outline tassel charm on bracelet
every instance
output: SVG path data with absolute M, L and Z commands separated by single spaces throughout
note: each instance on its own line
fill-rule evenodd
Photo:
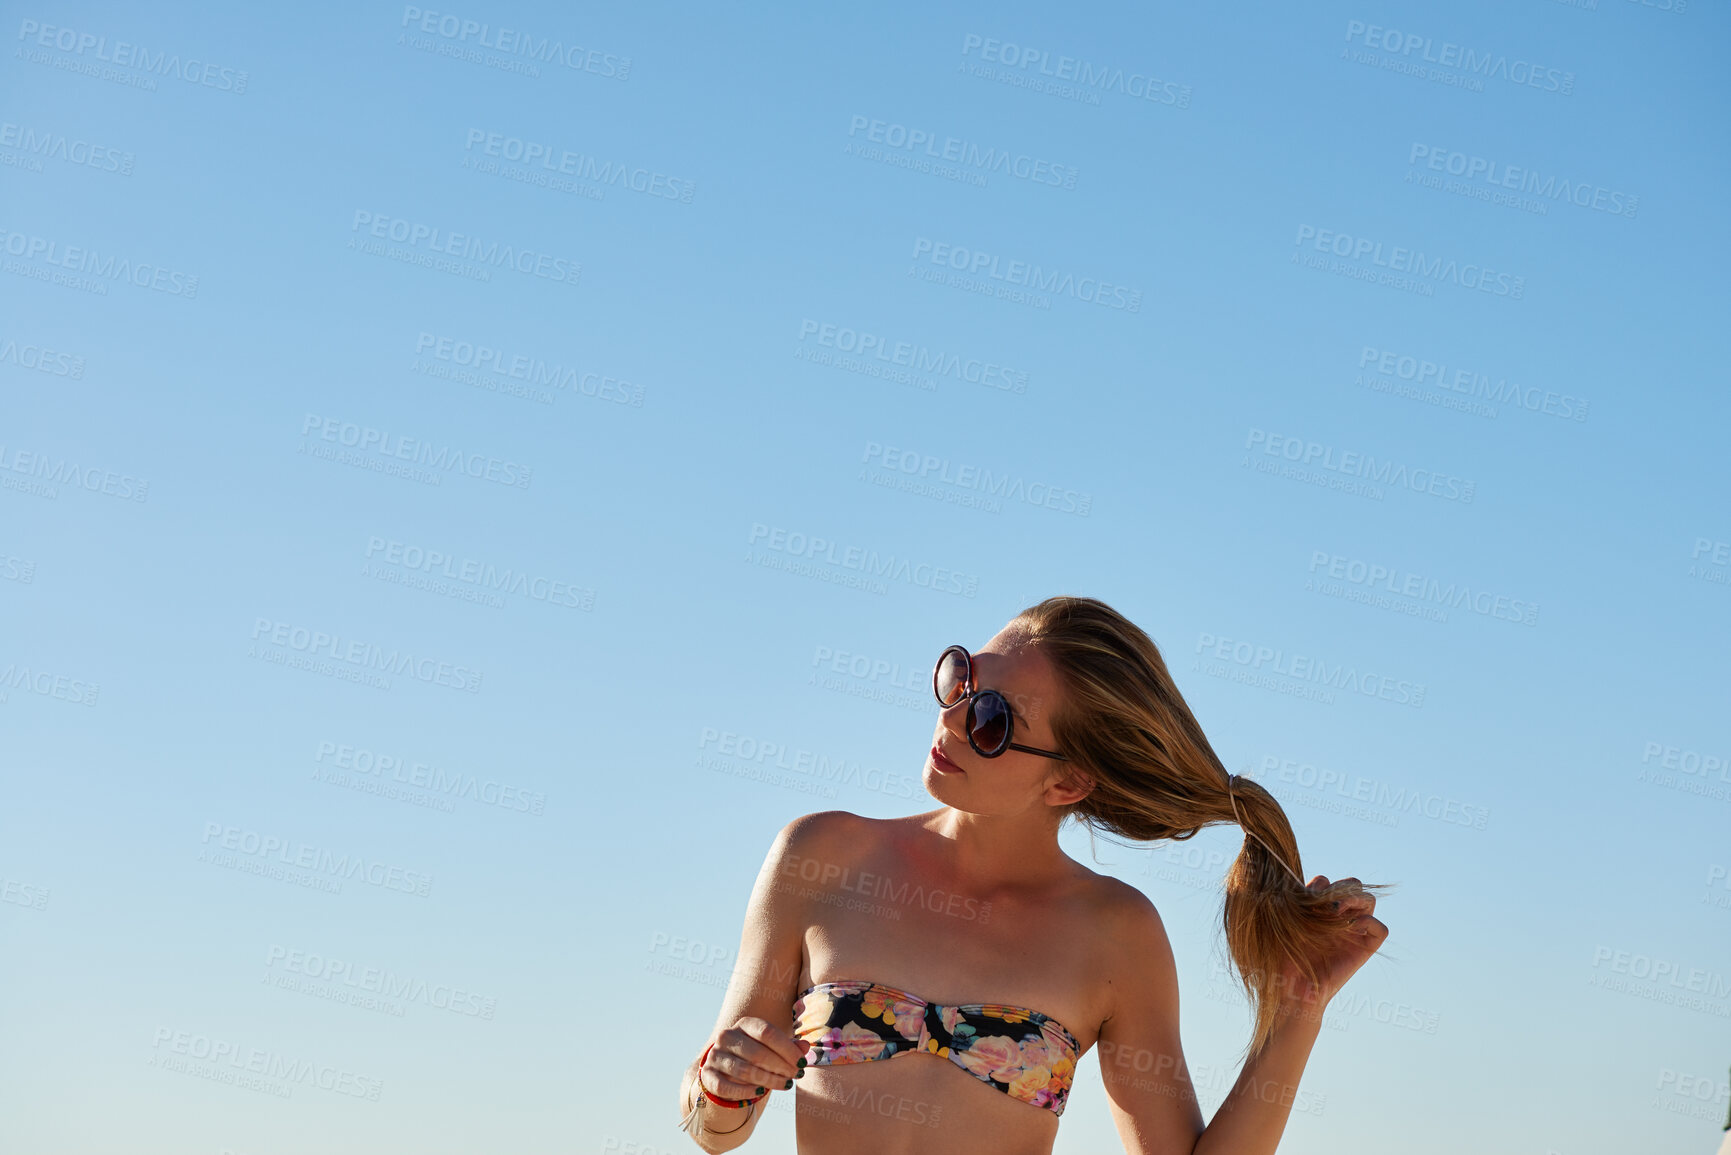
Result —
M 765 1095 L 760 1095 L 752 1099 L 732 1100 L 713 1095 L 702 1086 L 701 1075 L 703 1067 L 714 1045 L 712 1042 L 705 1050 L 699 1061 L 697 1074 L 694 1078 L 695 1093 L 691 1109 L 681 1121 L 679 1129 L 683 1131 L 689 1131 L 705 1099 L 730 1108 L 745 1106 L 749 1109 L 747 1115 L 736 1128 L 720 1132 L 710 1132 L 716 1134 L 727 1134 L 744 1126 L 752 1116 L 752 1106 Z

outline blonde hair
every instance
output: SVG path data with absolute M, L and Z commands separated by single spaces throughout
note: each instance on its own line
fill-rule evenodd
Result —
M 1348 934 L 1347 919 L 1336 913 L 1335 900 L 1388 887 L 1384 884 L 1336 883 L 1316 892 L 1305 888 L 1296 840 L 1280 803 L 1255 780 L 1233 777 L 1218 758 L 1179 691 L 1156 645 L 1144 631 L 1098 599 L 1056 595 L 1022 611 L 1006 627 L 1019 643 L 1040 651 L 1052 665 L 1062 696 L 1049 718 L 1057 747 L 1094 787 L 1083 800 L 1057 809 L 1061 820 L 1074 816 L 1093 832 L 1101 830 L 1136 841 L 1188 840 L 1210 825 L 1239 822 L 1248 836 L 1225 877 L 1224 928 L 1228 952 L 1251 1004 L 1254 1027 L 1246 1055 L 1259 1054 L 1275 1029 L 1283 978 L 1290 968 L 1313 988 L 1320 978 L 1312 962 Z

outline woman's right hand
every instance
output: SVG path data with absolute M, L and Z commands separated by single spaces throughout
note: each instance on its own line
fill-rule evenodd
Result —
M 722 1031 L 696 1075 L 700 1085 L 714 1095 L 732 1100 L 750 1099 L 765 1095 L 769 1089 L 788 1089 L 804 1072 L 804 1054 L 811 1044 L 794 1037 L 760 1017 L 742 1016 L 733 1026 Z

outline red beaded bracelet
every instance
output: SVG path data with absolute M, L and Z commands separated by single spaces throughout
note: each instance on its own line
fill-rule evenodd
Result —
M 715 1043 L 711 1043 L 705 1050 L 699 1061 L 699 1069 L 696 1079 L 698 1088 L 702 1095 L 716 1104 L 731 1108 L 736 1108 L 756 1102 L 766 1097 L 767 1093 L 748 1099 L 732 1100 L 717 1096 L 707 1091 L 701 1081 L 701 1072 Z

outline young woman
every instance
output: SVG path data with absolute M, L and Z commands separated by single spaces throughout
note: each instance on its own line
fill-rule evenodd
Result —
M 777 836 L 750 897 L 737 965 L 715 1028 L 680 1083 L 681 1122 L 706 1152 L 730 1151 L 752 1135 L 765 1095 L 802 1083 L 795 1116 L 798 1151 L 834 1155 L 930 1152 L 1050 1155 L 1079 1059 L 1098 1043 L 1103 1084 L 1125 1150 L 1133 1155 L 1271 1155 L 1277 1148 L 1326 1004 L 1388 937 L 1369 887 L 1355 879 L 1302 881 L 1295 838 L 1278 802 L 1258 784 L 1229 774 L 1209 745 L 1150 637 L 1105 604 L 1092 598 L 1052 597 L 1020 613 L 979 652 L 947 648 L 933 671 L 941 710 L 922 776 L 939 809 L 886 821 L 831 810 L 794 819 Z M 1176 965 L 1158 912 L 1138 888 L 1088 869 L 1061 852 L 1057 832 L 1072 814 L 1091 828 L 1141 842 L 1190 839 L 1208 825 L 1237 821 L 1249 837 L 1226 877 L 1226 944 L 1254 1006 L 1254 1029 L 1238 1081 L 1206 1127 L 1181 1053 Z

